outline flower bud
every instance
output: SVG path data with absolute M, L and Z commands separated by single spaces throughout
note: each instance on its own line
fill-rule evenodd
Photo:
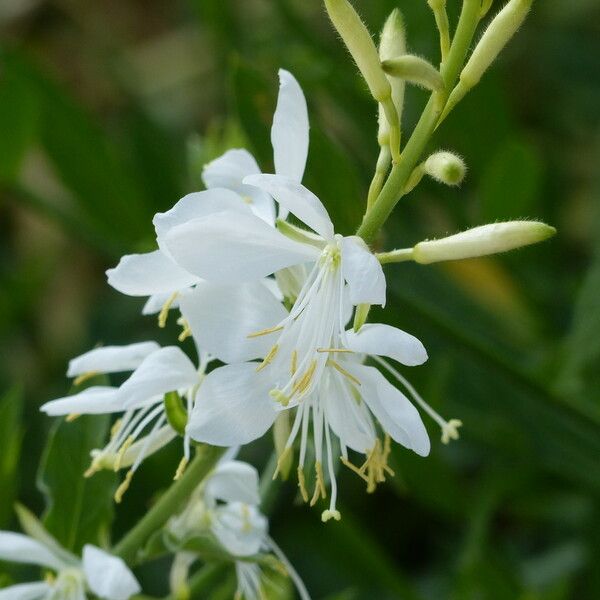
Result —
M 441 183 L 452 186 L 459 185 L 463 180 L 466 173 L 466 166 L 462 158 L 455 154 L 445 151 L 439 151 L 429 156 L 425 162 L 423 167 L 426 174 Z
M 444 85 L 443 78 L 437 69 L 426 60 L 416 56 L 405 54 L 406 55 L 383 61 L 382 66 L 385 73 L 394 77 L 398 77 L 417 85 L 433 91 L 437 91 L 443 89 Z
M 325 0 L 325 6 L 331 21 L 341 37 L 357 65 L 370 90 L 373 97 L 380 103 L 391 96 L 391 89 L 390 84 L 381 67 L 377 50 L 369 32 L 357 13 L 347 0 Z
M 414 246 L 412 254 L 413 260 L 418 263 L 425 264 L 450 260 L 457 260 L 500 253 L 546 240 L 556 234 L 556 229 L 541 222 L 525 221 L 513 221 L 484 225 L 441 239 L 421 242 Z

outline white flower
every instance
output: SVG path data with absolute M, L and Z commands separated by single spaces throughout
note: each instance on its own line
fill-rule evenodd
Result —
M 268 520 L 260 511 L 258 506 L 260 502 L 258 473 L 254 467 L 244 462 L 224 458 L 196 490 L 182 513 L 172 518 L 168 525 L 168 530 L 174 537 L 182 540 L 192 534 L 210 531 L 218 543 L 234 560 L 238 579 L 238 596 L 247 600 L 258 600 L 264 597 L 261 567 L 255 562 L 248 560 L 261 552 L 274 553 L 295 584 L 303 600 L 310 598 L 301 580 L 283 553 L 268 534 Z M 188 569 L 196 558 L 187 551 L 177 554 L 171 578 L 171 586 L 176 588 L 185 586 Z
M 99 598 L 109 600 L 126 600 L 141 591 L 139 583 L 123 561 L 90 544 L 84 546 L 82 560 L 59 547 L 57 543 L 50 546 L 22 534 L 4 531 L 0 531 L 0 560 L 37 565 L 52 571 L 56 574 L 42 582 L 19 584 L 0 589 L 0 600 L 85 600 L 87 591 Z
M 322 462 L 326 460 L 332 491 L 329 511 L 324 512 L 323 519 L 338 518 L 331 432 L 338 438 L 342 456 L 348 465 L 347 447 L 368 456 L 363 475 L 371 486 L 387 472 L 388 441 L 379 442 L 373 416 L 391 438 L 421 455 L 429 454 L 429 439 L 418 413 L 410 401 L 374 368 L 360 364 L 360 354 L 387 356 L 408 366 L 421 364 L 428 358 L 425 349 L 415 337 L 388 325 L 368 324 L 357 333 L 345 330 L 354 304 L 385 304 L 385 280 L 381 266 L 360 238 L 335 235 L 331 220 L 320 200 L 300 184 L 279 175 L 256 175 L 245 180 L 266 191 L 315 232 L 292 231 L 292 240 L 253 215 L 213 214 L 172 229 L 162 241 L 180 265 L 204 279 L 228 284 L 260 278 L 285 268 L 309 262 L 309 273 L 289 314 L 270 328 L 254 330 L 247 321 L 255 309 L 273 315 L 272 307 L 255 303 L 235 309 L 237 298 L 222 296 L 209 324 L 201 317 L 196 318 L 192 333 L 210 326 L 222 339 L 236 341 L 263 337 L 271 341 L 262 363 L 233 364 L 211 371 L 198 393 L 195 408 L 188 423 L 188 432 L 194 439 L 224 446 L 248 443 L 267 431 L 280 411 L 298 407 L 287 446 L 289 451 L 297 435 L 301 439 L 298 475 L 303 496 L 307 500 L 303 471 L 310 423 L 312 419 L 316 460 L 317 484 L 312 503 L 326 494 Z M 198 293 L 189 312 L 206 313 L 206 301 Z M 239 318 L 232 322 L 218 316 L 235 310 Z

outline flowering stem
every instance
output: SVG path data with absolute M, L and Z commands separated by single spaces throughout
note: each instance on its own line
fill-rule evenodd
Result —
M 214 584 L 227 569 L 227 564 L 222 562 L 212 562 L 204 565 L 191 577 L 188 584 L 189 598 L 207 597 L 201 592 L 205 592 L 208 587 Z M 162 600 L 177 600 L 177 596 L 170 594 Z
M 153 533 L 162 527 L 165 523 L 181 506 L 189 497 L 197 486 L 212 469 L 225 449 L 204 444 L 199 446 L 196 455 L 181 478 L 175 482 L 161 497 L 158 501 L 113 549 L 113 554 L 119 556 L 129 563 L 134 562 L 137 551 L 142 547 Z
M 388 179 L 371 209 L 367 211 L 357 232 L 367 243 L 371 242 L 390 214 L 397 203 L 403 195 L 408 179 L 421 157 L 425 148 L 436 128 L 441 112 L 450 92 L 458 77 L 479 20 L 480 0 L 464 0 L 458 24 L 450 50 L 441 72 L 445 87 L 442 92 L 433 92 L 402 154 L 399 163 L 393 166 Z
M 413 248 L 407 248 L 405 249 L 399 249 L 388 252 L 378 253 L 377 252 L 376 257 L 383 266 L 383 264 L 403 262 L 413 260 Z

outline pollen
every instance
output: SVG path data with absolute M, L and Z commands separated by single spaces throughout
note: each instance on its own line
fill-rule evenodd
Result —
M 115 492 L 114 499 L 117 504 L 120 504 L 125 493 L 128 489 L 130 485 L 134 472 L 133 470 L 129 470 L 127 473 L 125 478 L 119 486 Z
M 257 373 L 262 370 L 271 363 L 277 354 L 279 347 L 276 343 L 269 351 L 261 363 L 256 369 Z
M 336 510 L 327 509 L 322 512 L 321 517 L 322 522 L 325 523 L 332 519 L 336 521 L 340 521 L 341 519 L 341 513 L 337 510 Z

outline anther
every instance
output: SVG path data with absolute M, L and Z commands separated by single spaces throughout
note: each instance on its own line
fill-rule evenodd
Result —
M 176 470 L 173 480 L 176 481 L 180 479 L 184 472 L 186 468 L 189 461 L 186 457 L 183 457 L 180 462 Z
M 121 503 L 123 496 L 128 489 L 130 485 L 134 472 L 133 470 L 129 470 L 126 475 L 125 479 L 123 481 L 119 486 L 115 492 L 114 499 L 117 504 Z
M 336 521 L 340 521 L 341 519 L 341 515 L 339 511 L 335 510 L 327 509 L 322 512 L 321 517 L 322 522 L 325 523 L 332 519 Z
M 305 503 L 308 503 L 309 499 L 308 492 L 306 488 L 306 484 L 303 469 L 300 465 L 297 468 L 298 487 L 299 487 L 302 498 Z
M 277 354 L 279 347 L 276 343 L 269 351 L 261 363 L 256 369 L 258 373 L 271 363 Z
M 360 386 L 361 382 L 338 363 L 330 358 L 327 362 L 327 365 L 331 366 L 347 378 L 356 385 Z
M 174 292 L 174 293 L 170 295 L 163 305 L 159 313 L 158 318 L 158 326 L 161 328 L 165 328 L 167 320 L 169 311 L 171 307 L 178 295 L 178 292 Z
M 125 441 L 117 452 L 113 468 L 116 473 L 121 467 L 121 464 L 125 453 L 133 443 L 135 439 L 133 436 L 129 436 Z
M 251 333 L 246 336 L 248 338 L 252 338 L 259 337 L 282 330 L 284 326 L 278 326 L 270 328 Z
M 442 425 L 442 443 L 447 444 L 452 440 L 456 440 L 460 437 L 458 429 L 460 427 L 463 425 L 461 420 L 455 419 L 451 419 Z
M 90 371 L 85 373 L 84 373 L 75 378 L 73 382 L 73 385 L 78 386 L 85 382 L 86 381 L 98 375 L 100 375 L 100 371 Z

